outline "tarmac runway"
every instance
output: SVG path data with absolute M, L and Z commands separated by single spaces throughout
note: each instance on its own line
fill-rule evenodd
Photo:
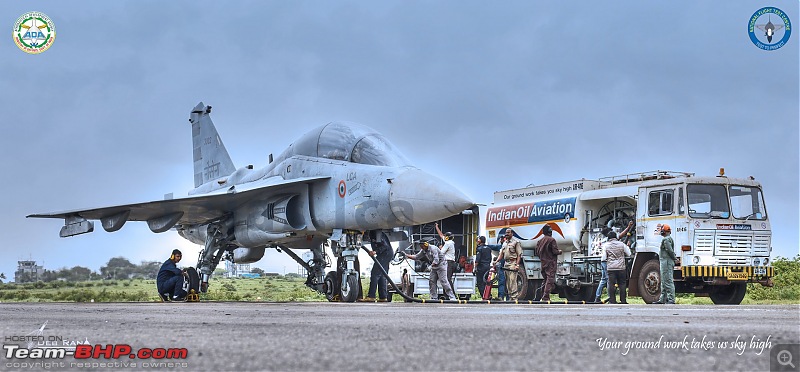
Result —
M 776 365 L 776 354 L 787 348 L 795 366 L 800 368 L 800 357 L 795 347 L 782 344 L 800 344 L 800 305 L 760 306 L 629 305 L 521 305 L 378 303 L 242 303 L 205 302 L 192 303 L 0 303 L 0 336 L 4 341 L 2 370 L 224 370 L 348 371 L 563 370 L 766 370 L 791 367 Z M 69 356 L 63 359 L 8 358 L 26 347 L 26 340 L 45 346 L 75 345 L 85 341 L 92 345 L 129 345 L 132 351 L 117 358 L 79 359 Z M 186 359 L 141 359 L 135 354 L 143 349 L 187 349 Z

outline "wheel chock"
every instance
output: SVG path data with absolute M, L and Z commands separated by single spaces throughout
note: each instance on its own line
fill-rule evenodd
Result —
M 191 289 L 189 294 L 187 294 L 186 298 L 186 302 L 199 302 L 199 296 L 195 291 L 194 289 Z

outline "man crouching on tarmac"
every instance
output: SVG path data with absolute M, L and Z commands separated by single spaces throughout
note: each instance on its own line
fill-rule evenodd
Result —
M 451 300 L 455 300 L 456 298 L 447 278 L 447 262 L 444 257 L 444 253 L 437 247 L 432 245 L 425 241 L 421 241 L 419 244 L 422 249 L 417 255 L 409 254 L 405 257 L 416 261 L 419 255 L 424 255 L 431 264 L 431 269 L 429 277 L 429 282 L 430 298 L 435 300 L 438 294 L 437 281 L 442 287 L 444 292 Z
M 187 292 L 183 290 L 185 272 L 177 268 L 176 264 L 182 260 L 182 254 L 180 250 L 174 249 L 170 257 L 162 265 L 158 273 L 156 282 L 159 295 L 164 301 L 182 301 L 186 299 Z

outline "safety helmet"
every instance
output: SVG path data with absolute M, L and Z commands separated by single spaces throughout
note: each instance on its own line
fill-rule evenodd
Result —
M 446 240 L 451 240 L 453 236 L 453 233 L 448 231 L 449 232 L 445 232 L 444 235 Z
M 671 227 L 667 224 L 663 224 L 661 227 L 661 231 L 664 232 L 671 233 Z

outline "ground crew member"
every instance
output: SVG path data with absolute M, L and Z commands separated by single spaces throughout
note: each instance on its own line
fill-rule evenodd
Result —
M 476 251 L 476 256 L 475 260 L 476 266 L 475 274 L 477 278 L 477 287 L 479 294 L 483 295 L 486 285 L 487 285 L 485 277 L 491 267 L 492 257 L 491 248 L 485 244 L 487 239 L 483 236 L 476 237 L 477 246 Z
M 517 281 L 518 271 L 521 264 L 522 256 L 522 247 L 520 242 L 513 235 L 513 229 L 507 228 L 505 232 L 505 239 L 503 243 L 503 247 L 500 252 L 497 258 L 497 262 L 504 258 L 505 262 L 503 268 L 506 275 L 506 284 L 507 294 L 510 300 L 513 301 L 517 300 L 520 294 Z
M 377 288 L 379 302 L 388 302 L 387 278 L 383 270 L 387 272 L 394 253 L 389 241 L 385 233 L 381 232 L 380 240 L 377 239 L 377 233 L 374 231 L 369 231 L 369 238 L 372 249 L 369 254 L 377 259 L 378 263 L 373 265 L 371 272 L 370 284 L 367 297 L 358 301 L 374 302 Z
M 506 281 L 505 270 L 503 270 L 503 263 L 498 260 L 496 261 L 492 261 L 491 265 L 494 269 L 496 274 L 497 281 L 498 295 L 497 299 L 503 301 L 507 301 L 508 297 L 506 291 Z M 488 245 L 493 252 L 499 253 L 502 249 L 502 244 L 504 240 L 504 236 L 500 236 L 497 244 Z
M 436 222 L 435 227 L 437 232 L 440 237 L 444 242 L 442 249 L 441 249 L 445 257 L 446 263 L 447 274 L 447 278 L 452 288 L 454 288 L 453 281 L 453 276 L 455 272 L 457 265 L 455 258 L 455 243 L 453 240 L 453 236 L 452 232 L 443 233 Z
M 671 227 L 667 224 L 661 225 L 661 234 L 663 238 L 661 243 L 659 256 L 661 281 L 661 295 L 659 300 L 653 304 L 675 304 L 675 288 L 673 278 L 673 271 L 677 258 L 674 252 L 674 242 L 671 236 Z
M 410 297 L 413 297 L 413 293 L 410 291 L 411 287 L 410 278 L 406 268 L 404 268 L 403 271 L 401 278 L 401 291 L 405 294 Z
M 170 257 L 162 265 L 157 275 L 156 283 L 159 294 L 164 301 L 183 301 L 188 293 L 183 290 L 185 272 L 177 268 L 176 264 L 182 260 L 182 254 L 180 250 L 174 249 Z
M 543 236 L 537 244 L 536 250 L 541 262 L 542 275 L 544 276 L 545 282 L 541 301 L 550 301 L 550 294 L 555 285 L 554 283 L 557 266 L 557 256 L 563 252 L 558 247 L 554 238 L 552 238 L 552 229 L 549 225 L 545 225 L 542 230 Z
M 601 246 L 600 251 L 593 255 L 601 254 L 601 263 L 602 275 L 601 280 L 596 291 L 595 302 L 600 303 L 603 289 L 606 287 L 608 281 L 607 264 L 606 260 L 604 258 L 602 246 L 608 239 L 608 234 L 613 231 L 607 227 L 603 229 L 602 233 L 604 237 L 601 241 Z M 621 237 L 625 236 L 630 230 L 633 227 L 634 223 L 633 221 L 629 221 L 628 226 L 618 235 Z
M 419 244 L 422 250 L 417 254 L 412 254 L 406 255 L 406 258 L 416 260 L 426 258 L 431 264 L 431 269 L 429 277 L 429 282 L 430 298 L 435 300 L 438 296 L 438 292 L 437 283 L 442 286 L 444 293 L 451 299 L 455 299 L 456 297 L 446 277 L 446 262 L 443 254 L 439 248 L 425 241 L 421 241 Z
M 613 231 L 608 233 L 608 238 L 607 242 L 603 244 L 601 260 L 607 262 L 608 287 L 609 299 L 609 303 L 616 304 L 616 290 L 615 285 L 619 283 L 620 295 L 620 303 L 627 304 L 626 297 L 627 274 L 626 265 L 626 257 L 631 257 L 631 252 L 628 246 L 618 240 L 616 235 Z

